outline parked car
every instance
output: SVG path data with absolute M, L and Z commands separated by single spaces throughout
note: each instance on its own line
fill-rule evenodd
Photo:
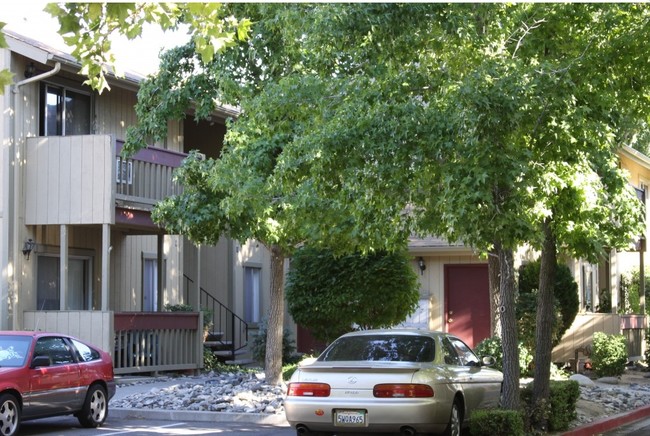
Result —
M 108 402 L 116 392 L 112 360 L 109 354 L 76 338 L 62 334 L 22 331 L 0 331 L 0 434 L 7 436 L 15 435 L 23 421 L 59 415 L 74 414 L 82 426 L 91 428 L 100 426 L 106 419 L 108 412 Z
M 399 433 L 406 435 L 444 432 L 449 435 L 459 435 L 474 410 L 498 406 L 503 378 L 502 372 L 488 367 L 496 361 L 488 356 L 479 359 L 469 347 L 457 337 L 446 333 L 426 330 L 397 329 L 361 331 L 345 334 L 332 343 L 317 359 L 301 364 L 290 379 L 284 405 L 287 420 L 296 429 L 298 436 L 316 432 L 340 433 L 344 432 Z

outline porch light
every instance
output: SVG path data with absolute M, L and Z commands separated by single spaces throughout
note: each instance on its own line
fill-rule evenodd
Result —
M 24 245 L 22 251 L 27 260 L 29 260 L 29 257 L 36 245 L 35 241 L 34 241 L 30 238 L 24 242 Z
M 425 268 L 426 270 L 426 265 L 424 260 L 423 257 L 420 256 L 418 259 L 418 264 L 421 274 L 422 275 L 423 275 Z
M 30 78 L 34 76 L 36 71 L 35 65 L 34 62 L 30 62 L 26 67 L 24 73 L 24 77 L 26 78 Z

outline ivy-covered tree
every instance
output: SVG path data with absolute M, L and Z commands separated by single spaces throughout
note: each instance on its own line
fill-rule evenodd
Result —
M 330 250 L 304 247 L 293 254 L 287 281 L 286 293 L 289 311 L 294 321 L 310 330 L 314 337 L 328 343 L 345 333 L 357 328 L 363 329 L 392 327 L 402 322 L 416 309 L 419 300 L 418 279 L 411 266 L 411 258 L 405 250 L 391 253 L 377 252 L 364 255 L 357 254 L 337 255 Z

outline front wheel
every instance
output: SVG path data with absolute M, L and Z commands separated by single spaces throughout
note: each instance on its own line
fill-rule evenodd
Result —
M 461 432 L 462 422 L 462 414 L 458 405 L 458 401 L 454 401 L 452 405 L 449 421 L 448 425 L 444 433 L 445 436 L 460 436 Z
M 5 394 L 0 395 L 0 435 L 5 436 L 13 436 L 17 434 L 20 424 L 20 418 L 21 410 L 18 402 L 15 396 L 6 392 Z
M 95 428 L 103 424 L 108 414 L 108 400 L 106 390 L 100 385 L 95 384 L 91 386 L 88 392 L 82 409 L 77 416 L 80 423 L 83 427 L 90 428 Z

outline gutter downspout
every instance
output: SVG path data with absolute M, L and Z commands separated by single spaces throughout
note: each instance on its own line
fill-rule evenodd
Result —
M 23 232 L 19 225 L 20 214 L 19 207 L 21 201 L 22 183 L 21 183 L 24 154 L 25 135 L 22 124 L 23 102 L 19 99 L 20 88 L 24 85 L 50 77 L 58 73 L 61 68 L 61 63 L 57 61 L 53 69 L 44 73 L 26 79 L 16 83 L 12 86 L 14 117 L 14 128 L 11 155 L 13 162 L 13 216 L 12 220 L 13 234 L 10 257 L 13 261 L 14 268 L 13 269 L 11 304 L 13 311 L 11 315 L 7 313 L 0 322 L 7 323 L 9 319 L 13 319 L 12 326 L 8 326 L 2 325 L 3 329 L 9 327 L 14 330 L 18 329 L 22 323 L 22 316 L 17 309 L 18 281 L 22 275 L 24 267 L 23 260 L 18 257 L 21 252 L 20 238 Z M 17 267 L 20 262 L 20 268 Z

